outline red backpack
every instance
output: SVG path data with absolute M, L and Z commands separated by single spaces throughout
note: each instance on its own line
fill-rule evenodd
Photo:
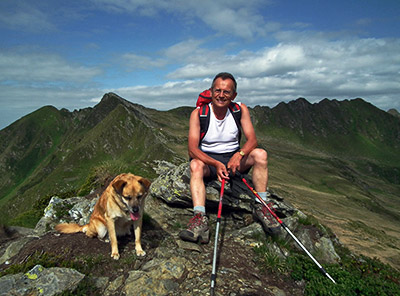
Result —
M 212 100 L 211 95 L 211 91 L 208 89 L 199 94 L 196 104 L 196 108 L 199 108 L 200 130 L 200 140 L 203 139 L 208 129 L 210 120 L 210 109 L 209 104 Z M 239 143 L 241 138 L 241 109 L 240 105 L 234 102 L 230 102 L 229 109 L 232 114 L 238 128 L 239 132 Z

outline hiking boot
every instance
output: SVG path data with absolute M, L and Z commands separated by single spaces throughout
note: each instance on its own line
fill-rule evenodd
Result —
M 195 213 L 195 215 L 190 220 L 188 224 L 188 228 L 180 232 L 179 235 L 180 238 L 185 241 L 196 242 L 200 241 L 202 243 L 208 243 L 209 241 L 209 233 L 208 220 L 207 216 L 206 216 L 201 213 Z
M 254 219 L 259 221 L 261 224 L 265 232 L 274 235 L 278 234 L 280 230 L 280 225 L 273 215 L 269 212 L 267 208 L 263 206 L 264 205 L 260 203 L 256 201 L 253 207 L 253 215 Z M 267 204 L 272 211 L 273 209 L 273 203 L 269 200 L 268 199 Z

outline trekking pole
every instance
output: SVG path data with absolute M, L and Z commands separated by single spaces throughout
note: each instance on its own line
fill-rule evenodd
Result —
M 214 291 L 216 276 L 216 268 L 217 254 L 218 242 L 219 230 L 221 218 L 222 206 L 222 202 L 224 191 L 225 179 L 222 179 L 220 195 L 219 202 L 218 212 L 217 217 L 217 221 L 215 237 L 214 250 L 213 257 L 213 261 L 211 279 L 211 288 L 210 295 L 212 296 L 214 295 Z
M 336 284 L 335 280 L 330 276 L 320 264 L 304 246 L 290 230 L 280 218 L 276 215 L 274 211 L 272 211 L 265 201 L 261 198 L 257 192 L 249 185 L 245 178 L 241 175 L 240 176 L 240 177 L 244 183 L 253 193 L 259 200 L 267 209 L 279 223 L 295 241 L 301 248 L 313 261 L 319 268 L 321 272 L 335 284 Z

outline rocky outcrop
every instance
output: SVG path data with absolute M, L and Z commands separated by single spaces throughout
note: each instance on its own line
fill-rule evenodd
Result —
M 73 269 L 63 268 L 50 268 L 46 269 L 39 265 L 38 265 L 25 274 L 20 273 L 11 275 L 7 275 L 0 278 L 0 295 L 43 295 L 52 296 L 67 291 L 74 291 L 78 284 L 84 277 L 84 275 Z
M 146 222 L 157 226 L 143 232 L 148 256 L 134 263 L 130 269 L 113 278 L 106 276 L 93 278 L 98 291 L 104 295 L 206 295 L 209 291 L 209 275 L 211 271 L 210 255 L 213 249 L 213 244 L 201 245 L 181 241 L 178 237 L 178 233 L 186 224 L 192 215 L 189 183 L 190 177 L 187 163 L 176 166 L 166 162 L 159 162 L 156 169 L 160 176 L 152 183 L 150 194 L 147 198 L 145 211 L 150 220 Z M 254 257 L 253 248 L 260 243 L 256 236 L 266 235 L 259 224 L 253 221 L 250 209 L 255 196 L 239 181 L 226 185 L 223 200 L 223 213 L 221 237 L 221 266 L 219 270 L 219 292 L 223 295 L 236 291 L 243 295 L 295 295 L 272 284 L 267 284 L 260 280 L 257 265 L 250 257 Z M 25 274 L 9 275 L 0 278 L 0 284 L 3 295 L 13 295 L 15 290 L 21 295 L 30 295 L 31 291 L 45 290 L 47 295 L 53 295 L 53 290 L 58 293 L 65 289 L 73 289 L 85 276 L 72 269 L 46 269 L 39 266 L 27 274 L 37 274 L 37 279 L 28 281 L 29 275 Z M 336 262 L 341 260 L 336 253 L 330 236 L 323 226 L 313 227 L 300 223 L 308 217 L 286 202 L 284 198 L 271 192 L 271 196 L 276 205 L 274 209 L 278 215 L 303 243 L 311 253 L 318 254 L 318 259 L 322 262 Z M 37 225 L 34 235 L 41 237 L 51 234 L 55 224 L 61 221 L 74 221 L 81 224 L 87 223 L 96 200 L 79 197 L 64 199 L 53 197 L 42 218 Z M 220 186 L 218 182 L 207 183 L 207 208 L 212 231 L 214 231 Z M 12 258 L 30 241 L 21 237 L 18 242 L 21 249 L 12 251 L 13 243 L 8 243 L 1 261 L 12 263 Z M 281 258 L 288 256 L 288 252 L 272 241 L 268 246 L 270 253 Z M 279 235 L 284 240 L 294 244 L 283 230 Z M 58 284 L 50 289 L 52 281 Z

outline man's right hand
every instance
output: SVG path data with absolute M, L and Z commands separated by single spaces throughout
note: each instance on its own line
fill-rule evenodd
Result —
M 218 166 L 217 164 L 216 168 L 218 179 L 221 183 L 222 181 L 222 179 L 228 180 L 229 178 L 229 173 L 226 167 L 223 163 L 219 162 L 218 161 Z

